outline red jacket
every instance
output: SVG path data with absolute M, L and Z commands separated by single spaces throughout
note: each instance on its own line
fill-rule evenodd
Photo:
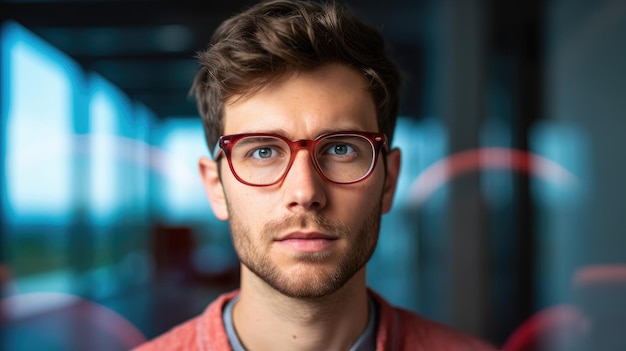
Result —
M 471 336 L 452 329 L 444 325 L 425 319 L 405 310 L 393 307 L 377 294 L 370 292 L 379 306 L 379 315 L 376 351 L 495 351 L 492 346 Z M 153 340 L 138 347 L 133 351 L 222 351 L 231 350 L 222 319 L 222 311 L 227 302 L 239 293 L 235 291 L 221 296 L 207 307 L 203 314 L 180 325 Z

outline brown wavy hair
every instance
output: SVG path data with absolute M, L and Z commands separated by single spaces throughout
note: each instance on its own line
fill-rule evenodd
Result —
M 290 73 L 310 71 L 329 63 L 342 63 L 357 69 L 365 77 L 376 106 L 379 131 L 385 133 L 391 143 L 398 113 L 401 78 L 397 67 L 390 58 L 387 45 L 379 31 L 362 21 L 344 7 L 335 3 L 323 4 L 305 1 L 276 0 L 262 2 L 223 22 L 214 33 L 208 49 L 197 54 L 200 66 L 190 91 L 196 99 L 199 112 L 202 118 L 208 146 L 211 152 L 223 130 L 223 111 L 225 102 L 233 96 L 250 94 Z

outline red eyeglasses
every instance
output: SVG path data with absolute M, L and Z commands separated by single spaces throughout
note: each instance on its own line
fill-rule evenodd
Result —
M 323 134 L 312 140 L 290 140 L 281 135 L 265 133 L 246 133 L 221 136 L 214 150 L 214 159 L 218 160 L 222 153 L 226 156 L 231 170 L 237 180 L 244 184 L 252 186 L 269 186 L 281 182 L 286 176 L 297 154 L 300 149 L 307 149 L 311 155 L 315 169 L 323 179 L 333 183 L 342 184 L 352 184 L 366 179 L 372 172 L 376 165 L 381 150 L 387 150 L 387 139 L 383 133 L 352 131 L 346 131 Z

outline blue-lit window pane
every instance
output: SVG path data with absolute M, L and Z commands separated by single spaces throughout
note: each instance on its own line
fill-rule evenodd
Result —
M 91 159 L 90 183 L 91 217 L 95 224 L 102 225 L 112 224 L 121 213 L 121 206 L 125 201 L 125 197 L 129 196 L 128 192 L 124 192 L 122 188 L 124 184 L 130 186 L 129 182 L 122 183 L 122 162 L 123 158 L 133 154 L 135 145 L 124 136 L 131 134 L 129 101 L 118 89 L 102 78 L 96 75 L 92 75 L 90 81 L 90 92 L 88 106 L 90 120 L 89 128 Z
M 163 218 L 175 223 L 180 222 L 215 220 L 207 200 L 198 171 L 198 161 L 201 156 L 207 156 L 208 152 L 200 119 L 196 118 L 171 118 L 163 122 L 161 129 L 161 133 L 159 145 L 161 150 L 156 161 L 160 165 L 159 170 L 160 187 L 159 206 Z
M 438 118 L 430 117 L 422 120 L 418 123 L 400 118 L 396 130 L 395 143 L 402 151 L 402 165 L 394 206 L 401 205 L 422 208 L 427 211 L 439 211 L 444 203 L 447 196 L 446 176 L 433 172 L 438 164 L 445 159 L 448 147 L 448 137 L 444 126 Z
M 4 28 L 3 37 L 3 99 L 8 107 L 3 114 L 5 128 L 3 137 L 5 154 L 5 161 L 6 219 L 11 223 L 40 223 L 55 224 L 67 222 L 71 215 L 72 193 L 71 174 L 74 98 L 74 82 L 70 79 L 75 76 L 76 69 L 73 64 L 54 49 L 16 24 L 9 24 Z
M 590 176 L 589 172 L 590 166 L 590 143 L 586 134 L 581 128 L 572 124 L 543 122 L 534 125 L 530 132 L 530 147 L 535 154 L 542 157 L 542 159 L 536 159 L 533 165 L 535 172 L 531 189 L 533 197 L 541 206 L 561 206 L 578 205 L 582 203 L 582 197 L 585 193 L 585 185 L 589 184 Z M 545 158 L 545 163 L 541 161 Z
M 495 169 L 490 169 L 486 167 L 481 170 L 481 186 L 486 201 L 493 206 L 506 206 L 512 203 L 514 194 L 513 173 L 513 169 L 504 167 Z M 495 118 L 490 118 L 485 123 L 481 132 L 481 146 L 484 148 L 502 148 L 503 154 L 507 154 L 503 151 L 513 152 L 512 148 L 511 127 L 501 119 Z M 511 156 L 509 155 L 503 163 L 512 164 Z
M 156 115 L 143 104 L 137 103 L 134 109 L 135 131 L 134 140 L 136 140 L 136 146 L 134 159 L 135 167 L 134 179 L 137 185 L 134 186 L 132 203 L 134 204 L 134 208 L 133 213 L 137 216 L 142 218 L 146 222 L 149 208 L 149 171 L 152 167 L 150 154 L 153 147 L 149 143 L 151 136 L 150 131 L 154 126 L 156 119 Z

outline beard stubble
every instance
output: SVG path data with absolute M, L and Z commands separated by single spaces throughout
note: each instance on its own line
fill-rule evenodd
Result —
M 337 220 L 330 219 L 316 212 L 310 212 L 267 222 L 258 234 L 254 234 L 240 219 L 238 215 L 229 207 L 231 232 L 233 243 L 242 264 L 272 288 L 289 297 L 307 299 L 319 298 L 330 295 L 340 289 L 359 271 L 363 268 L 373 254 L 378 239 L 381 219 L 381 203 L 379 200 L 368 213 L 363 214 L 364 220 L 358 228 L 353 228 Z M 310 252 L 296 253 L 289 258 L 294 261 L 303 269 L 292 270 L 290 274 L 271 257 L 271 244 L 277 235 L 283 234 L 288 230 L 296 230 L 305 228 L 314 228 L 348 243 L 345 252 L 336 252 L 336 250 L 326 250 L 319 252 Z M 334 254 L 339 260 L 329 269 L 323 266 Z

